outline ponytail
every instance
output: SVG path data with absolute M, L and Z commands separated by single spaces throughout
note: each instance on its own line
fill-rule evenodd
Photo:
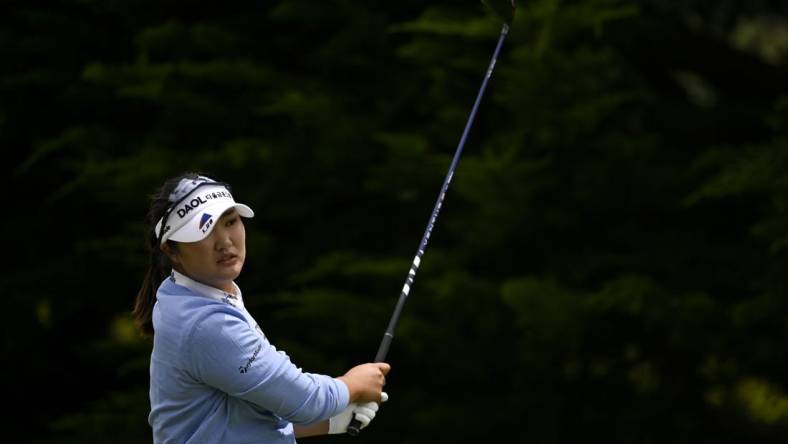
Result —
M 155 231 L 155 227 L 158 221 L 164 214 L 171 204 L 170 195 L 182 179 L 193 179 L 200 176 L 196 173 L 187 173 L 167 180 L 151 197 L 151 204 L 147 217 L 148 228 L 147 235 L 150 258 L 148 267 L 139 291 L 136 296 L 132 313 L 135 324 L 145 334 L 153 334 L 154 330 L 152 320 L 153 309 L 156 302 L 156 295 L 160 284 L 167 276 L 172 266 L 169 259 L 161 249 L 158 235 Z M 168 240 L 167 242 L 173 249 L 177 248 L 176 242 Z
M 152 314 L 156 299 L 156 294 L 159 286 L 166 277 L 169 260 L 159 247 L 155 234 L 152 238 L 150 256 L 150 262 L 140 289 L 137 294 L 132 315 L 137 326 L 144 334 L 153 334 Z

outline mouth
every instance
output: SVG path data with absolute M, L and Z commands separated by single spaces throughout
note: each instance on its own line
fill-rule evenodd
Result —
M 234 265 L 238 259 L 238 256 L 234 254 L 227 254 L 229 255 L 224 255 L 220 257 L 220 259 L 216 262 L 220 265 Z

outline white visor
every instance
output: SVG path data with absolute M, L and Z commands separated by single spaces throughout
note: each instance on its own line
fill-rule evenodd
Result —
M 219 218 L 230 208 L 235 208 L 242 217 L 250 218 L 254 216 L 252 209 L 246 205 L 235 202 L 229 190 L 222 184 L 217 182 L 195 188 L 162 218 L 156 225 L 156 234 L 160 236 L 160 244 L 164 244 L 168 239 L 180 242 L 197 242 L 210 235 Z M 162 232 L 161 227 L 163 218 L 166 218 L 166 224 Z

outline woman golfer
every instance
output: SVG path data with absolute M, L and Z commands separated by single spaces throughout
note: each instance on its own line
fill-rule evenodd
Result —
M 379 403 L 388 397 L 381 391 L 390 365 L 383 363 L 370 363 L 357 366 L 338 378 L 303 372 L 269 342 L 254 319 L 245 308 L 240 288 L 234 282 L 241 272 L 245 258 L 245 229 L 241 218 L 251 218 L 255 214 L 248 206 L 235 202 L 228 185 L 197 174 L 186 174 L 166 181 L 154 196 L 149 212 L 151 264 L 135 302 L 134 316 L 141 329 L 154 335 L 150 367 L 150 422 L 155 443 L 185 442 L 198 443 L 294 443 L 296 437 L 345 432 L 353 414 L 366 426 L 374 417 Z

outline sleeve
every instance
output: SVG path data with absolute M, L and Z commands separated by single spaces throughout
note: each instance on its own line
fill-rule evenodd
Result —
M 307 424 L 325 420 L 341 412 L 349 403 L 348 387 L 340 380 L 324 375 L 303 372 L 292 363 L 287 355 L 279 351 L 262 336 L 249 326 L 246 320 L 230 313 L 214 313 L 204 319 L 195 326 L 190 343 L 192 364 L 197 377 L 207 384 L 234 396 L 253 403 L 293 423 Z

